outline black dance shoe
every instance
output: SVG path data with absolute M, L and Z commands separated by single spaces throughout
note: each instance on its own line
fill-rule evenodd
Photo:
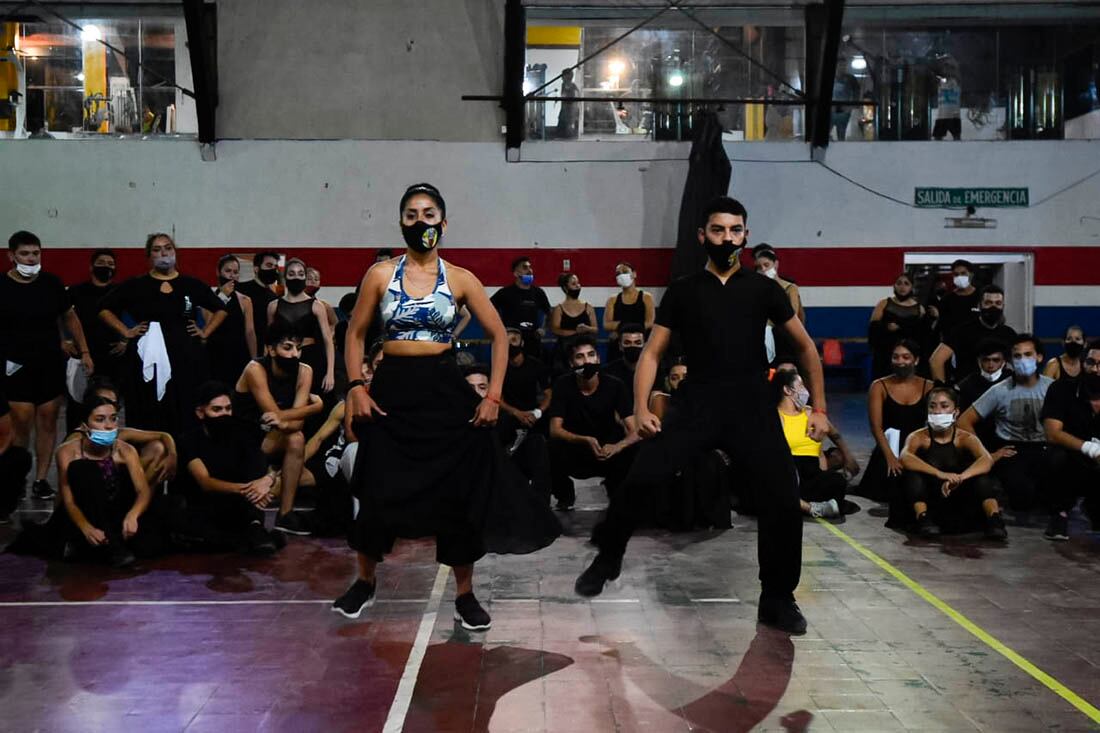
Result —
M 357 619 L 363 610 L 374 604 L 376 584 L 358 578 L 349 589 L 340 597 L 333 602 L 332 610 L 350 619 Z
M 761 596 L 758 611 L 758 622 L 792 635 L 805 635 L 807 628 L 807 623 L 797 604 L 793 599 L 789 599 Z
M 491 626 L 491 618 L 478 601 L 472 592 L 456 597 L 455 602 L 455 608 L 454 619 L 460 622 L 463 628 L 470 631 L 487 631 Z
M 602 553 L 598 553 L 592 562 L 575 581 L 575 592 L 582 597 L 594 597 L 599 595 L 607 582 L 617 579 L 621 571 L 621 558 L 613 558 Z
M 1007 532 L 1004 520 L 999 512 L 987 518 L 985 530 L 985 534 L 986 538 L 996 541 L 1003 541 L 1007 540 Z

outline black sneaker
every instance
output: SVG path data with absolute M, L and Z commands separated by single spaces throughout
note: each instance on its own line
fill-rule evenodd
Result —
M 761 596 L 758 611 L 758 621 L 768 626 L 793 635 L 802 635 L 806 633 L 807 623 L 797 604 L 793 599 L 789 599 Z
M 940 529 L 931 519 L 926 512 L 917 518 L 914 528 L 914 534 L 924 538 L 930 538 L 937 537 L 941 534 Z
M 33 482 L 31 491 L 33 498 L 41 500 L 50 500 L 54 498 L 56 493 L 46 479 L 40 479 Z
M 247 551 L 252 554 L 261 555 L 270 555 L 275 553 L 278 548 L 270 533 L 266 530 L 262 524 L 257 521 L 249 526 L 246 532 Z
M 121 541 L 111 541 L 107 548 L 107 554 L 108 562 L 112 568 L 120 569 L 130 567 L 136 562 L 136 558 Z
M 454 619 L 460 622 L 463 628 L 470 631 L 485 631 L 491 627 L 491 619 L 472 592 L 458 596 L 455 600 L 455 608 Z
M 616 559 L 599 552 L 592 562 L 575 581 L 575 592 L 582 597 L 594 597 L 600 595 L 607 581 L 613 581 L 619 577 L 621 570 L 621 558 Z
M 1004 519 L 999 512 L 987 518 L 985 533 L 986 538 L 997 541 L 1003 541 L 1007 539 L 1007 532 Z
M 285 514 L 281 514 L 277 516 L 274 525 L 274 529 L 281 532 L 301 536 L 308 536 L 312 533 L 303 516 L 298 512 L 293 510 Z
M 1055 541 L 1066 541 L 1069 539 L 1068 530 L 1068 517 L 1055 512 L 1051 517 L 1048 527 L 1044 535 L 1044 539 Z
M 347 591 L 332 603 L 332 610 L 350 619 L 357 619 L 363 610 L 374 604 L 376 584 L 358 578 Z

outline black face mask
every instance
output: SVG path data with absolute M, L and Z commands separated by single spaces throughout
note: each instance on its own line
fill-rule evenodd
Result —
M 223 287 L 228 283 L 233 281 L 229 278 L 219 275 L 218 280 L 219 286 Z
M 519 345 L 509 344 L 508 354 L 510 360 L 514 358 L 519 354 L 523 353 L 523 345 Z
M 260 269 L 256 277 L 263 285 L 271 285 L 277 282 L 278 278 L 278 273 L 277 269 L 274 268 L 270 269 Z
M 1078 359 L 1083 352 L 1084 348 L 1084 344 L 1074 341 L 1065 342 L 1064 346 L 1065 354 L 1072 359 Z
M 599 364 L 587 363 L 583 365 L 574 367 L 574 373 L 586 380 L 590 379 L 598 373 L 599 369 Z
M 638 361 L 643 350 L 643 347 L 635 346 L 623 346 L 621 350 L 624 360 L 625 361 L 630 364 L 636 364 Z
M 707 255 L 720 272 L 726 272 L 734 268 L 736 264 L 741 251 L 744 245 L 738 246 L 731 240 L 726 240 L 717 245 L 707 240 L 705 244 Z
M 306 282 L 304 278 L 299 279 L 295 278 L 294 279 L 288 278 L 285 282 L 287 291 L 294 296 L 300 294 L 305 290 Z
M 580 292 L 581 294 L 581 289 L 577 288 L 578 289 L 574 289 L 566 291 L 567 295 L 571 298 L 575 299 L 579 298 Z
M 292 375 L 297 375 L 300 361 L 298 357 L 286 357 L 277 355 L 273 357 L 273 361 L 279 368 L 284 373 Z
M 1002 308 L 992 307 L 980 309 L 979 316 L 983 323 L 989 326 L 997 325 L 1001 321 L 1003 314 Z
M 115 268 L 106 266 L 94 266 L 91 271 L 97 280 L 104 282 L 110 281 L 114 276 L 115 272 Z
M 443 233 L 441 224 L 428 224 L 422 221 L 418 221 L 411 225 L 401 224 L 403 238 L 407 246 L 414 251 L 423 253 L 435 249 L 438 245 Z
M 906 379 L 912 376 L 915 372 L 915 365 L 898 365 L 892 367 L 893 374 L 900 379 Z
M 230 414 L 212 418 L 206 418 L 202 421 L 205 429 L 209 436 L 214 439 L 220 441 L 231 436 L 235 427 L 234 417 Z
M 1081 377 L 1082 385 L 1089 397 L 1095 399 L 1100 397 L 1100 374 L 1096 373 L 1092 373 L 1084 372 Z

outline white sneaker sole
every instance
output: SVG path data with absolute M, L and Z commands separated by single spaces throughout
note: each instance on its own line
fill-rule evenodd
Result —
M 373 606 L 375 600 L 374 596 L 360 606 L 358 610 L 353 613 L 349 613 L 335 605 L 331 606 L 331 609 L 335 612 L 349 619 L 358 619 L 363 611 L 365 609 Z
M 465 621 L 461 615 L 455 610 L 454 616 L 454 620 L 459 622 L 463 628 L 469 631 L 488 631 L 491 627 L 491 622 L 484 625 L 472 625 Z
M 296 530 L 283 527 L 276 524 L 273 529 L 280 532 L 297 536 L 310 536 L 311 532 L 307 530 Z

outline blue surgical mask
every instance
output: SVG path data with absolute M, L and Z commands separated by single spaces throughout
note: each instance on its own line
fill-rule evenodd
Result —
M 1014 371 L 1018 376 L 1025 377 L 1029 377 L 1035 374 L 1037 370 L 1037 362 L 1034 358 L 1028 357 L 1023 358 L 1013 358 L 1013 367 Z
M 520 282 L 524 285 L 529 285 L 533 284 L 535 278 L 533 274 L 526 274 L 520 276 Z
M 107 447 L 111 446 L 116 442 L 118 434 L 118 428 L 110 430 L 90 430 L 88 433 L 89 440 L 96 445 Z

